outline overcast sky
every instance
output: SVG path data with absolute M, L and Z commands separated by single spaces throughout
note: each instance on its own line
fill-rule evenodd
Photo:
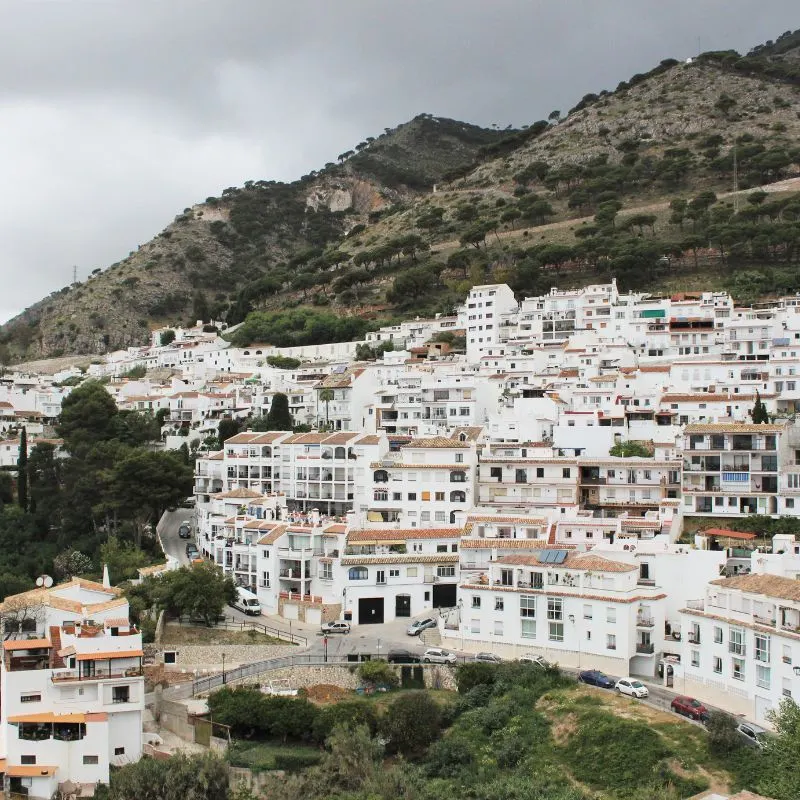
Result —
M 323 164 L 367 137 L 424 112 L 487 125 L 523 125 L 544 117 L 553 109 L 567 110 L 585 93 L 609 88 L 668 57 L 685 58 L 701 50 L 733 48 L 743 51 L 800 24 L 797 0 L 307 0 L 68 0 L 0 0 L 0 322 L 71 280 L 73 264 L 82 280 L 94 267 L 106 267 L 157 233 L 183 208 L 248 179 L 293 179 Z

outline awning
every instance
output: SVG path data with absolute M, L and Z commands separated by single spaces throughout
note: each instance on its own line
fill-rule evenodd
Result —
M 743 540 L 752 540 L 757 538 L 757 534 L 750 532 L 743 532 L 718 528 L 711 528 L 698 532 L 702 535 L 713 536 L 723 538 L 727 538 Z
M 16 766 L 8 766 L 5 773 L 10 777 L 49 777 L 54 775 L 58 768 L 57 766 L 35 765 L 20 765 Z
M 77 656 L 77 661 L 118 659 L 143 656 L 143 650 L 131 650 L 129 651 L 99 652 L 79 653 Z
M 42 649 L 51 648 L 52 646 L 51 642 L 46 639 L 33 639 L 31 640 L 11 640 L 3 642 L 3 648 L 8 651 L 15 650 Z
M 86 713 L 74 713 L 57 715 L 52 712 L 40 712 L 42 713 L 19 715 L 9 716 L 7 720 L 11 723 L 69 723 L 73 724 L 86 722 Z

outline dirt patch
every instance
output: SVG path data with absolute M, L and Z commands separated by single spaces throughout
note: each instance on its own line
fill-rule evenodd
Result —
M 171 686 L 193 681 L 195 677 L 193 673 L 186 673 L 175 671 L 165 670 L 164 665 L 144 666 L 145 682 L 149 690 L 158 685 L 164 687 Z
M 551 734 L 554 741 L 557 745 L 565 745 L 576 732 L 578 728 L 578 718 L 576 714 L 572 713 L 568 713 L 558 717 L 551 722 Z
M 165 626 L 161 642 L 161 646 L 188 645 L 284 645 L 288 643 L 254 630 L 228 630 L 215 627 L 195 626 L 185 626 L 169 624 Z
M 312 702 L 319 705 L 326 705 L 340 702 L 351 697 L 353 693 L 349 690 L 332 684 L 318 684 L 306 688 L 308 699 Z

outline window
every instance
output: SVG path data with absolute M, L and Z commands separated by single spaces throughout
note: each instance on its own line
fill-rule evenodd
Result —
M 523 619 L 520 620 L 520 629 L 521 637 L 526 638 L 536 638 L 536 621 L 532 619 Z
M 455 462 L 458 463 L 463 463 L 464 461 L 464 454 L 462 453 L 459 453 L 455 454 Z
M 130 686 L 116 686 L 112 688 L 112 703 L 127 703 L 130 699 Z
M 607 623 L 616 623 L 616 607 L 606 607 L 606 619 Z
M 399 578 L 400 576 L 400 570 L 398 569 L 390 569 L 389 572 L 389 577 L 392 578 Z
M 431 518 L 430 511 L 422 511 L 420 515 L 420 520 L 423 522 L 429 522 Z
M 739 628 L 731 628 L 729 634 L 729 652 L 733 653 L 740 656 L 744 656 L 746 653 L 745 637 L 744 630 Z
M 435 501 L 442 502 L 440 501 L 445 501 L 445 492 L 436 492 L 434 497 Z
M 436 546 L 436 552 L 442 553 L 446 553 L 447 551 L 447 545 L 445 544 L 440 544 Z
M 406 570 L 406 575 L 408 578 L 417 577 L 418 573 L 418 568 L 416 567 L 408 567 Z
M 417 493 L 415 492 L 409 492 L 408 495 L 408 501 L 416 501 L 417 499 Z
M 175 664 L 177 659 L 177 651 L 164 651 L 163 656 L 164 664 Z
M 99 764 L 99 757 L 96 755 L 83 755 L 83 765 L 95 765 Z
M 593 616 L 592 605 L 583 605 L 583 618 L 586 620 L 592 620 Z
M 41 702 L 41 694 L 37 693 L 32 693 L 30 694 L 22 694 L 20 697 L 20 702 L 22 703 Z
M 552 620 L 563 621 L 563 599 L 548 597 L 547 604 L 548 602 L 548 619 Z
M 452 543 L 450 548 L 452 553 L 458 552 L 458 544 L 456 543 Z
M 783 648 L 782 659 L 783 663 L 791 665 L 792 661 L 791 646 L 789 645 L 784 645 Z
M 544 478 L 544 468 L 538 467 L 540 468 L 536 468 L 536 477 L 539 478 Z
M 481 597 L 479 596 L 472 596 L 471 601 L 471 606 L 473 609 L 477 609 L 481 608 Z
M 381 584 L 386 584 L 385 570 L 377 570 L 376 575 L 376 584 L 382 585 Z
M 125 748 L 123 747 L 115 747 L 114 750 L 114 754 L 115 756 L 124 755 L 125 753 Z
M 570 468 L 563 468 L 562 471 L 562 477 L 565 478 L 570 478 L 571 476 L 571 472 Z
M 550 622 L 549 626 L 548 637 L 550 641 L 563 642 L 564 636 L 564 626 L 562 622 Z
M 495 597 L 495 611 L 504 611 L 504 597 Z
M 722 658 L 718 657 L 714 657 L 713 662 L 713 671 L 718 674 L 721 674 L 723 666 Z
M 713 633 L 713 639 L 714 643 L 723 643 L 723 632 L 721 627 L 714 626 Z
M 771 671 L 769 667 L 758 664 L 756 667 L 756 683 L 758 687 L 769 689 L 771 684 Z
M 20 760 L 21 765 L 36 765 L 36 755 L 21 755 Z
M 470 624 L 470 632 L 473 634 L 480 634 L 480 619 L 471 619 Z
M 754 639 L 755 650 L 754 657 L 756 661 L 764 662 L 768 663 L 770 660 L 770 637 L 764 634 L 756 633 Z
M 368 576 L 368 571 L 366 567 L 351 567 L 348 573 L 349 580 L 367 580 Z
M 700 667 L 700 652 L 697 650 L 691 650 L 691 667 Z
M 503 636 L 503 620 L 494 620 L 494 635 L 501 637 Z
M 744 681 L 745 677 L 745 663 L 744 659 L 738 658 L 732 658 L 732 677 L 737 680 Z
M 437 566 L 437 576 L 441 578 L 450 578 L 455 577 L 455 565 L 444 565 L 442 566 Z
M 439 522 L 445 522 L 446 520 L 446 512 L 442 511 L 436 511 L 434 515 L 434 521 Z
M 612 650 L 616 650 L 616 635 L 612 634 L 607 634 L 607 641 L 606 648 Z
M 526 618 L 535 618 L 536 614 L 536 596 L 520 595 L 520 616 Z

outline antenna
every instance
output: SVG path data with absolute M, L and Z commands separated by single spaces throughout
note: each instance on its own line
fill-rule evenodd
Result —
M 52 587 L 53 583 L 53 578 L 47 574 L 39 576 L 36 580 L 36 586 L 39 587 L 48 588 Z
M 73 265 L 73 277 L 72 282 L 73 284 L 77 283 L 77 265 Z

